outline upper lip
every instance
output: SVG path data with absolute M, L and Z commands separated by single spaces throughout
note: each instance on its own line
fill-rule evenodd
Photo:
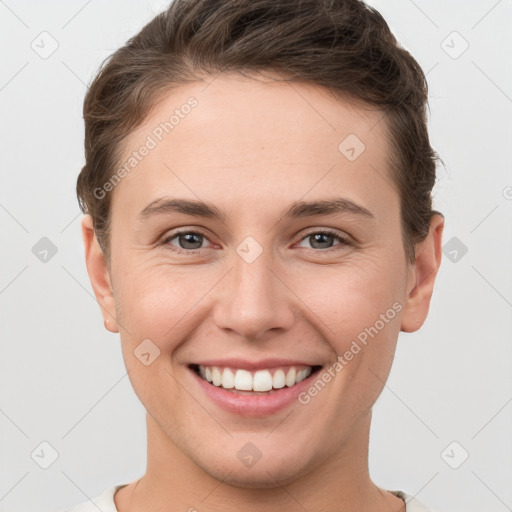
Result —
M 320 364 L 316 364 L 311 362 L 296 360 L 276 358 L 269 358 L 256 361 L 251 361 L 238 358 L 229 358 L 225 359 L 212 359 L 199 361 L 195 363 L 190 363 L 207 367 L 217 366 L 215 367 L 225 367 L 249 370 L 256 370 L 287 366 L 321 366 Z

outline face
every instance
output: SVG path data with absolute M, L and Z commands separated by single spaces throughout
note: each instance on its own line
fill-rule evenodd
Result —
M 196 82 L 172 91 L 159 102 L 144 123 L 124 141 L 125 161 L 135 152 L 146 153 L 113 189 L 111 208 L 111 264 L 107 281 L 113 292 L 109 329 L 120 332 L 124 359 L 134 390 L 147 410 L 151 436 L 162 452 L 178 449 L 183 456 L 211 476 L 241 486 L 266 486 L 291 480 L 339 457 L 363 428 L 389 373 L 400 327 L 422 324 L 425 314 L 411 305 L 411 294 L 418 277 L 406 260 L 400 226 L 400 201 L 389 174 L 385 124 L 381 114 L 333 98 L 317 87 L 249 79 L 233 75 L 220 75 L 208 85 Z M 172 129 L 163 124 L 177 110 Z M 105 297 L 96 281 L 97 297 Z

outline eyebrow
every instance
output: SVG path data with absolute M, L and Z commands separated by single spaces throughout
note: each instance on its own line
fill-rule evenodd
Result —
M 227 214 L 212 204 L 197 200 L 170 198 L 165 197 L 157 199 L 144 208 L 137 216 L 137 219 L 142 221 L 154 216 L 172 213 L 179 213 L 199 217 L 215 219 L 225 223 L 227 218 Z M 344 214 L 348 213 L 370 218 L 375 218 L 374 214 L 364 207 L 348 199 L 336 197 L 338 198 L 309 201 L 297 201 L 292 203 L 286 211 L 279 217 L 288 219 L 314 216 L 340 214 Z

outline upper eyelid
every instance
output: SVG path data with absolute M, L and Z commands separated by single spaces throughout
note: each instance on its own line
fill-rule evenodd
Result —
M 301 240 L 310 235 L 319 233 L 332 235 L 340 238 L 345 239 L 349 238 L 349 235 L 343 234 L 336 231 L 335 229 L 331 228 L 312 228 L 304 234 L 301 239 Z

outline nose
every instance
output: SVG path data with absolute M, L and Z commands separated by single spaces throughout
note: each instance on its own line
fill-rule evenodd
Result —
M 249 341 L 261 340 L 271 330 L 274 336 L 277 330 L 288 330 L 293 324 L 294 319 L 293 302 L 293 294 L 287 286 L 285 276 L 279 274 L 279 270 L 272 268 L 270 259 L 264 251 L 256 260 L 250 263 L 235 255 L 234 266 L 223 281 L 222 293 L 215 306 L 214 319 L 217 327 L 234 331 L 241 337 Z

